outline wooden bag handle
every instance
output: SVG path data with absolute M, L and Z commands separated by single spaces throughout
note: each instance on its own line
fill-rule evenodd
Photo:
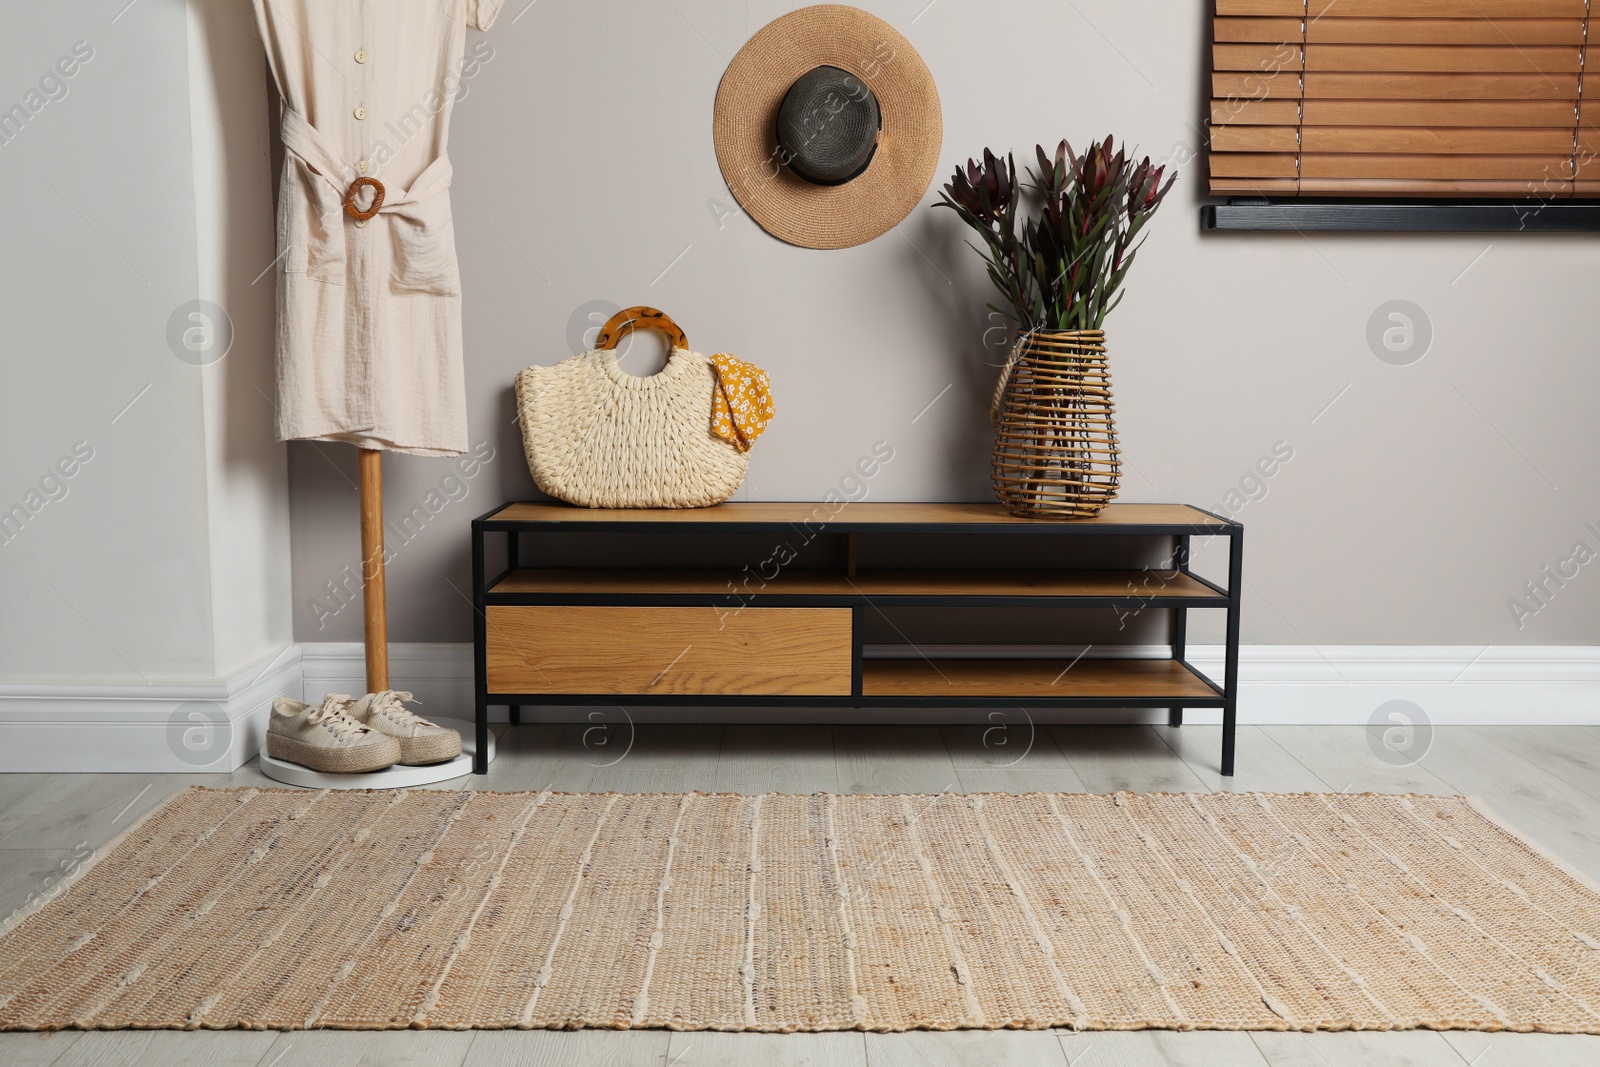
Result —
M 684 332 L 662 311 L 647 306 L 636 306 L 617 313 L 604 326 L 597 337 L 596 348 L 600 350 L 614 350 L 624 336 L 638 329 L 651 329 L 667 334 L 670 347 L 688 349 L 688 343 Z

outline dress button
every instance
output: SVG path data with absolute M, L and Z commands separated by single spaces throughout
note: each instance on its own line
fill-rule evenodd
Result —
M 356 168 L 360 174 L 364 174 L 368 171 L 368 161 L 362 160 L 357 163 Z
M 354 54 L 354 60 L 359 64 L 364 64 L 367 59 L 367 52 L 364 50 L 357 50 Z
M 368 220 L 362 219 L 356 219 L 353 224 L 358 228 L 362 228 L 366 226 Z
M 358 120 L 365 120 L 367 113 L 364 106 L 359 106 L 353 111 L 354 117 Z

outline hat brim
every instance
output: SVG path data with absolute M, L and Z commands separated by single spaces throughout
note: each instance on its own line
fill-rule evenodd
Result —
M 743 208 L 770 234 L 793 245 L 821 249 L 850 247 L 870 241 L 896 226 L 920 203 L 935 176 L 942 147 L 942 109 L 930 70 L 906 38 L 883 20 L 852 6 L 825 4 L 803 8 L 776 19 L 756 33 L 736 55 L 723 75 L 715 100 L 713 122 L 715 150 L 724 179 Z M 798 78 L 822 64 L 838 67 L 861 79 L 878 99 L 883 126 L 877 151 L 864 173 L 842 185 L 820 186 L 794 175 L 783 163 L 776 141 L 777 114 L 785 94 Z

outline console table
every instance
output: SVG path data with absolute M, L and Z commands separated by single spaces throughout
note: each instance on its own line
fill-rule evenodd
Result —
M 475 624 L 477 773 L 485 774 L 489 704 L 506 704 L 515 724 L 524 705 L 949 707 L 1168 708 L 1170 726 L 1181 725 L 1184 707 L 1223 709 L 1221 774 L 1234 774 L 1243 526 L 1186 504 L 1112 504 L 1092 520 L 1055 521 L 1018 518 L 992 503 L 745 503 L 686 510 L 592 510 L 559 503 L 511 503 L 472 521 Z M 1093 644 L 1073 658 L 864 657 L 865 613 L 893 607 L 1114 608 L 1122 612 L 1166 611 L 1167 658 L 1095 658 Z M 1226 611 L 1226 652 L 1220 685 L 1186 660 L 1187 612 L 1201 607 Z M 1161 566 L 1103 569 L 1083 565 L 1083 538 L 1155 539 L 1167 554 Z M 982 567 L 930 565 L 917 540 L 952 535 L 1000 546 Z M 1226 537 L 1228 544 L 1225 587 L 1192 572 L 1189 546 L 1194 537 Z M 659 546 L 674 537 L 684 547 L 660 553 Z M 485 560 L 500 548 L 493 571 Z

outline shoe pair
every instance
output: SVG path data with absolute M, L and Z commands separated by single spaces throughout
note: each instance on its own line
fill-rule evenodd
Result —
M 461 736 L 454 730 L 438 726 L 404 708 L 404 702 L 413 700 L 412 693 L 387 690 L 356 699 L 344 694 L 328 694 L 319 706 L 285 698 L 274 700 L 265 746 L 269 756 L 289 761 L 323 773 L 362 773 L 386 769 L 394 765 L 424 765 L 452 760 L 461 753 Z

